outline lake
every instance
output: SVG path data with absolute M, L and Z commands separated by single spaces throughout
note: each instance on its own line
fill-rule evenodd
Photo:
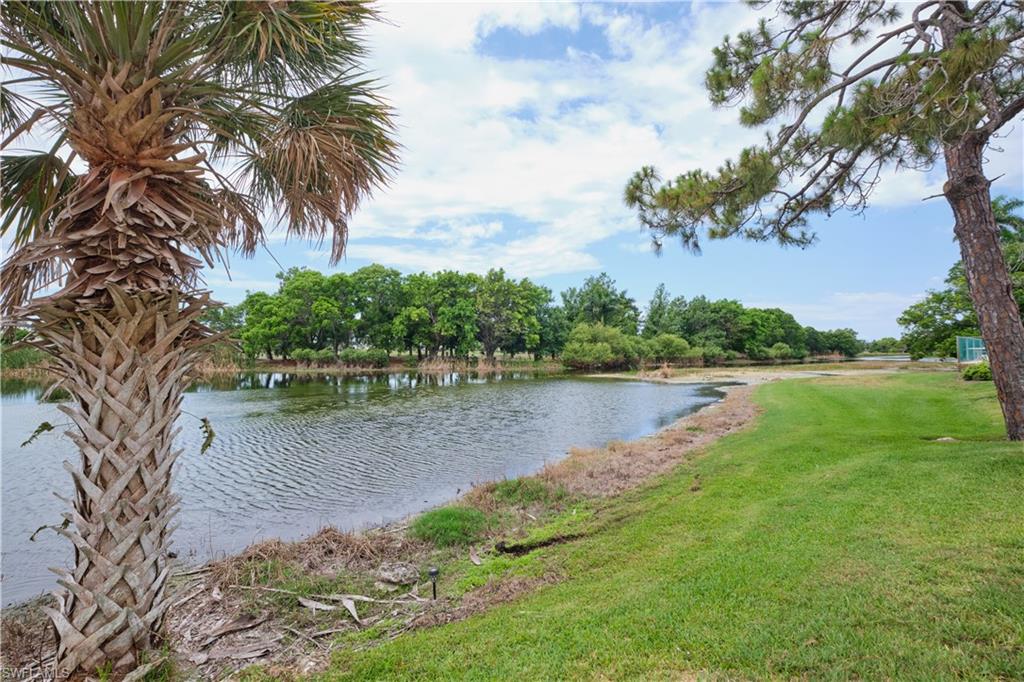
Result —
M 179 445 L 184 448 L 173 484 L 182 501 L 173 548 L 185 561 L 198 562 L 236 552 L 258 540 L 275 537 L 295 540 L 329 524 L 349 530 L 392 521 L 448 501 L 475 483 L 534 473 L 575 446 L 594 447 L 616 439 L 633 439 L 652 432 L 722 397 L 720 392 L 710 385 L 669 385 L 635 381 L 513 374 L 479 377 L 459 374 L 429 375 L 401 373 L 354 377 L 251 373 L 195 384 L 184 399 Z M 77 465 L 78 453 L 62 432 L 68 420 L 52 403 L 39 404 L 40 385 L 11 379 L 2 385 L 2 599 L 5 606 L 53 588 L 55 576 L 45 569 L 71 562 L 70 543 L 47 530 L 32 541 L 28 537 L 41 525 L 59 523 L 63 505 L 52 493 L 70 494 L 71 482 L 61 463 L 66 458 Z M 212 447 L 202 456 L 199 417 L 209 417 L 217 433 Z M 59 427 L 24 447 L 19 447 L 44 420 Z

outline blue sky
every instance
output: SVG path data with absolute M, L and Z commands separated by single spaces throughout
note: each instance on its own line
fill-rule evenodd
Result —
M 209 272 L 208 284 L 222 301 L 238 303 L 248 290 L 274 290 L 278 265 L 349 271 L 375 261 L 408 272 L 449 268 L 477 272 L 499 266 L 516 276 L 527 276 L 558 291 L 605 270 L 643 306 L 660 281 L 674 294 L 735 298 L 749 305 L 783 307 L 804 323 L 823 328 L 851 326 L 867 338 L 899 334 L 895 319 L 901 310 L 940 283 L 958 253 L 952 238 L 952 215 L 942 199 L 921 200 L 941 190 L 942 167 L 929 173 L 907 172 L 885 178 L 864 215 L 843 214 L 813 223 L 820 242 L 805 250 L 736 241 L 705 242 L 703 256 L 692 256 L 671 242 L 655 257 L 631 212 L 622 205 L 621 190 L 629 176 L 643 164 L 653 164 L 669 176 L 697 167 L 713 168 L 762 135 L 738 126 L 736 110 L 712 110 L 701 84 L 714 44 L 756 22 L 757 12 L 736 3 L 658 4 L 390 4 L 382 5 L 387 20 L 368 35 L 372 53 L 368 62 L 397 111 L 404 162 L 391 187 L 377 193 L 353 218 L 347 257 L 337 268 L 329 268 L 326 247 L 273 238 L 266 253 L 232 263 L 231 280 L 222 272 Z M 989 177 L 1002 174 L 993 191 L 1022 195 L 1022 122 L 1018 121 L 989 157 Z

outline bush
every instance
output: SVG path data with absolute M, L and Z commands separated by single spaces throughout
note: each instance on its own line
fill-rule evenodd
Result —
M 608 369 L 625 367 L 635 365 L 639 358 L 646 353 L 646 349 L 640 345 L 641 339 L 628 336 L 616 327 L 607 327 L 601 324 L 592 325 L 584 323 L 576 326 L 570 333 L 562 354 L 563 365 L 579 369 Z
M 706 364 L 717 364 L 721 362 L 725 359 L 725 353 L 719 346 L 710 345 L 703 347 L 703 359 Z
M 964 368 L 962 372 L 962 378 L 967 381 L 991 381 L 993 377 L 989 363 L 986 360 L 978 363 L 969 365 Z
M 746 356 L 751 360 L 766 360 L 770 358 L 770 351 L 762 345 L 750 344 L 745 349 Z
M 333 364 L 337 359 L 333 350 L 324 348 L 318 351 L 315 351 L 313 359 L 320 365 Z
M 381 349 L 370 349 L 365 352 L 367 362 L 371 367 L 380 368 L 387 367 L 390 362 L 390 357 L 388 351 Z
M 685 358 L 687 353 L 691 349 L 688 343 L 685 339 L 673 334 L 664 333 L 658 335 L 651 340 L 652 352 L 654 359 L 660 362 L 677 362 Z
M 366 349 L 346 348 L 339 355 L 341 362 L 347 366 L 362 367 L 371 367 L 380 368 L 388 366 L 390 359 L 389 354 L 386 350 L 380 349 Z
M 290 355 L 295 361 L 307 364 L 308 365 L 312 363 L 316 356 L 316 350 L 305 348 L 300 348 L 292 351 Z
M 431 542 L 439 547 L 470 544 L 479 540 L 488 523 L 487 517 L 478 510 L 467 507 L 450 506 L 428 511 L 414 520 L 410 527 L 410 534 L 415 538 Z
M 777 342 L 768 351 L 769 357 L 776 360 L 789 359 L 793 357 L 793 352 L 790 346 L 783 342 Z

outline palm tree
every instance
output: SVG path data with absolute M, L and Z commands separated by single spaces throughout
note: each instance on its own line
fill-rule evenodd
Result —
M 265 240 L 262 218 L 286 223 L 289 235 L 318 239 L 331 235 L 335 262 L 345 249 L 348 218 L 372 189 L 386 182 L 397 163 L 390 112 L 360 65 L 363 27 L 376 16 L 362 1 L 168 1 L 160 2 L 4 2 L 0 14 L 6 76 L 0 99 L 4 150 L 20 139 L 46 139 L 47 149 L 3 157 L 3 232 L 12 246 L 3 267 L 2 308 L 6 320 L 29 325 L 73 401 L 60 407 L 72 421 L 68 434 L 82 452 L 78 467 L 65 462 L 75 484 L 61 533 L 74 544 L 75 569 L 61 573 L 57 607 L 48 611 L 59 634 L 57 661 L 62 672 L 89 671 L 108 661 L 118 670 L 137 669 L 156 640 L 168 602 L 169 545 L 177 501 L 170 488 L 181 395 L 204 348 L 215 337 L 198 319 L 213 303 L 202 289 L 201 266 L 224 262 L 233 249 L 250 256 Z
M 996 225 L 1000 232 L 1001 239 L 1005 243 L 1019 242 L 1024 241 L 1024 218 L 1016 212 L 1024 206 L 1024 199 L 1016 198 L 1000 195 L 992 199 L 992 209 Z

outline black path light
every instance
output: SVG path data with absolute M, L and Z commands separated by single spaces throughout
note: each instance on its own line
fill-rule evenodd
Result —
M 429 569 L 429 574 L 432 585 L 432 597 L 435 601 L 437 597 L 437 579 L 439 574 L 439 570 L 436 566 Z

